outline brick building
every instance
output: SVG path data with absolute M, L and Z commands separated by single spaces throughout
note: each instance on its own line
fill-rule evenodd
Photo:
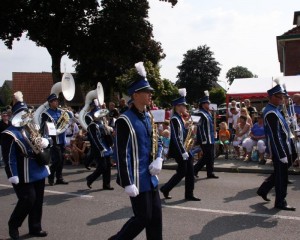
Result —
M 295 11 L 294 14 L 293 25 L 297 26 L 293 28 L 282 35 L 281 36 L 277 36 L 277 46 L 278 56 L 280 64 L 280 69 L 284 76 L 289 76 L 300 75 L 300 11 Z
M 50 95 L 51 89 L 53 85 L 52 72 L 42 72 L 38 73 L 30 72 L 12 72 L 12 93 L 19 91 L 23 92 L 24 100 L 27 104 L 32 106 L 37 107 L 44 103 L 49 95 Z M 76 86 L 75 95 L 71 102 L 66 101 L 65 103 L 70 106 L 77 108 L 81 107 L 84 103 L 84 95 L 81 90 L 80 86 Z

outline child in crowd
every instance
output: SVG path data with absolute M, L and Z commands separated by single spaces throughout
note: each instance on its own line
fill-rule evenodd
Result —
M 167 160 L 167 155 L 169 150 L 170 138 L 170 131 L 167 129 L 163 130 L 163 131 L 161 135 L 161 137 L 163 148 L 163 157 L 164 161 Z
M 217 143 L 224 148 L 225 154 L 225 159 L 228 159 L 228 152 L 230 137 L 230 131 L 228 130 L 228 126 L 226 122 L 222 122 L 218 125 L 220 126 L 219 135 L 219 141 L 218 139 Z

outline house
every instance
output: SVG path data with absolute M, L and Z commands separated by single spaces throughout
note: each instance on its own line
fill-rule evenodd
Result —
M 50 72 L 12 72 L 12 93 L 19 91 L 23 92 L 24 99 L 27 104 L 31 106 L 37 107 L 46 102 L 47 97 L 50 95 L 53 84 L 52 73 Z M 70 102 L 66 101 L 66 104 L 73 107 L 77 109 L 84 105 L 84 95 L 79 85 L 75 85 L 75 96 Z
M 281 36 L 277 36 L 277 47 L 278 57 L 280 64 L 280 69 L 284 76 L 287 76 L 300 75 L 300 57 L 299 59 L 300 53 L 300 11 L 295 11 L 294 14 L 293 24 L 297 26 L 293 28 L 282 35 Z

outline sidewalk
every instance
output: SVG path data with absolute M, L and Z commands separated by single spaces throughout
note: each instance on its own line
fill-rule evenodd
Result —
M 214 171 L 217 172 L 225 172 L 246 173 L 254 173 L 269 174 L 273 172 L 273 167 L 271 159 L 267 159 L 267 163 L 264 165 L 259 165 L 258 162 L 243 162 L 243 160 L 238 160 L 231 158 L 225 160 L 224 155 L 220 155 L 219 157 L 215 159 L 214 167 Z M 173 159 L 169 159 L 168 161 L 164 163 L 163 168 L 166 169 L 175 169 L 177 168 L 177 164 Z M 293 166 L 289 168 L 289 174 L 294 175 L 300 175 L 300 168 L 298 167 L 293 167 Z

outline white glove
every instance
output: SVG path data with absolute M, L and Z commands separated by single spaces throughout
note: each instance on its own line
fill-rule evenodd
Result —
M 283 157 L 285 158 L 281 158 L 280 161 L 283 163 L 288 163 L 288 161 L 287 157 Z
M 129 185 L 125 187 L 125 193 L 126 193 L 131 197 L 135 197 L 139 194 L 139 190 L 137 188 L 134 184 L 130 185 Z
M 149 165 L 149 169 L 150 173 L 152 176 L 157 175 L 159 174 L 162 168 L 162 165 L 163 159 L 159 157 L 157 158 Z
M 18 176 L 14 176 L 12 178 L 11 176 L 8 180 L 10 183 L 14 184 L 18 184 L 19 182 L 19 177 Z
M 42 148 L 47 148 L 49 144 L 49 140 L 45 138 L 41 138 L 41 144 Z
M 182 154 L 183 160 L 188 160 L 189 156 L 190 155 L 186 152 Z

